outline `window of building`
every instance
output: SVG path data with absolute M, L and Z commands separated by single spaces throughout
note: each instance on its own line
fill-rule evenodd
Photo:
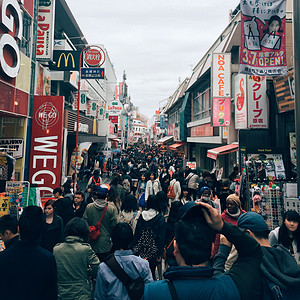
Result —
M 198 92 L 194 98 L 193 99 L 193 121 L 201 120 L 210 116 L 211 108 L 211 89 L 209 88 L 202 92 Z
M 30 36 L 31 30 L 31 26 L 32 22 L 31 18 L 26 12 L 22 11 L 23 19 L 23 28 L 22 39 L 18 41 L 18 45 L 20 49 L 20 51 L 26 55 L 28 57 L 30 57 L 30 52 L 31 46 L 30 44 L 31 40 Z

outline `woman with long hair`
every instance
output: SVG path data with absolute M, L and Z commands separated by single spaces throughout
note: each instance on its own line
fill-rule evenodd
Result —
M 116 209 L 117 213 L 119 213 L 121 206 L 121 201 L 118 194 L 116 186 L 111 185 L 107 196 L 107 200 L 108 202 L 113 204 L 113 205 Z
M 281 226 L 276 228 L 270 232 L 269 237 L 269 241 L 271 246 L 278 244 L 280 244 L 287 248 L 293 256 L 300 267 L 300 229 L 299 225 L 300 221 L 300 216 L 296 211 L 290 210 L 284 213 L 283 218 L 283 222 Z
M 147 181 L 146 174 L 144 173 L 142 173 L 139 179 L 137 188 L 136 195 L 137 199 L 139 199 L 143 193 L 144 193 L 146 189 Z
M 155 172 L 150 172 L 149 175 L 149 180 L 147 181 L 145 193 L 145 200 L 147 201 L 150 195 L 155 195 L 160 191 L 162 190 L 161 187 L 160 183 L 158 179 L 156 179 L 156 175 Z

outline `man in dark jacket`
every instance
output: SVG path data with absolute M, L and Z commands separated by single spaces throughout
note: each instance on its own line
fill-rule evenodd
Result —
M 43 249 L 38 245 L 37 241 L 41 232 L 43 221 L 43 213 L 41 208 L 36 206 L 30 206 L 24 209 L 19 221 L 20 241 L 8 249 L 0 253 L 0 258 L 1 272 L 6 276 L 2 276 L 0 281 L 1 299 L 20 300 L 18 299 L 27 300 L 37 299 L 50 300 L 57 300 L 57 272 L 55 258 L 52 253 Z
M 224 222 L 216 209 L 212 208 L 209 204 L 200 202 L 189 202 L 180 209 L 183 213 L 181 219 L 176 224 L 175 231 L 174 254 L 179 267 L 174 267 L 168 268 L 164 276 L 167 280 L 153 282 L 145 286 L 144 299 L 165 299 L 169 300 L 176 298 L 171 296 L 171 292 L 178 295 L 178 299 L 200 299 L 221 300 L 247 299 L 251 300 L 260 298 L 261 291 L 257 282 L 260 282 L 260 272 L 259 267 L 262 255 L 260 245 L 248 235 L 240 230 L 236 226 Z M 211 254 L 212 244 L 215 238 L 215 231 L 222 233 L 227 239 L 235 245 L 240 257 L 228 273 L 214 278 L 213 275 L 213 268 L 208 265 Z
M 63 192 L 61 188 L 56 188 L 53 190 L 53 194 L 56 200 L 54 204 L 55 211 L 57 215 L 61 217 L 63 219 L 64 227 L 68 222 L 68 221 L 74 217 L 73 202 L 73 198 L 69 197 L 67 193 L 64 198 L 63 193 Z
M 10 215 L 5 215 L 0 218 L 0 238 L 4 243 L 6 249 L 7 249 L 13 245 L 19 240 L 18 229 L 18 223 L 17 218 Z

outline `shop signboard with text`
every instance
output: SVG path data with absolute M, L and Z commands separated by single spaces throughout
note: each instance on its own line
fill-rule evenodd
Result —
M 247 129 L 248 125 L 247 112 L 247 75 L 239 74 L 238 73 L 235 77 L 235 87 L 234 91 L 235 107 L 235 128 L 238 129 Z
M 213 109 L 213 113 L 212 111 L 213 117 L 213 127 L 221 127 L 228 126 L 230 125 L 231 109 L 230 110 L 231 104 L 231 99 L 229 98 L 213 98 L 213 104 L 212 102 Z
M 41 190 L 42 195 L 45 194 L 51 194 L 54 188 L 61 185 L 62 148 L 63 136 L 64 96 L 34 96 L 32 127 L 31 152 L 31 156 L 29 172 L 29 180 L 31 184 L 37 184 Z

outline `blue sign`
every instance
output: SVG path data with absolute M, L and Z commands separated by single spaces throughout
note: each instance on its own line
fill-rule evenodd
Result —
M 165 115 L 160 115 L 160 129 L 165 129 Z
M 81 68 L 81 79 L 104 79 L 104 68 Z

